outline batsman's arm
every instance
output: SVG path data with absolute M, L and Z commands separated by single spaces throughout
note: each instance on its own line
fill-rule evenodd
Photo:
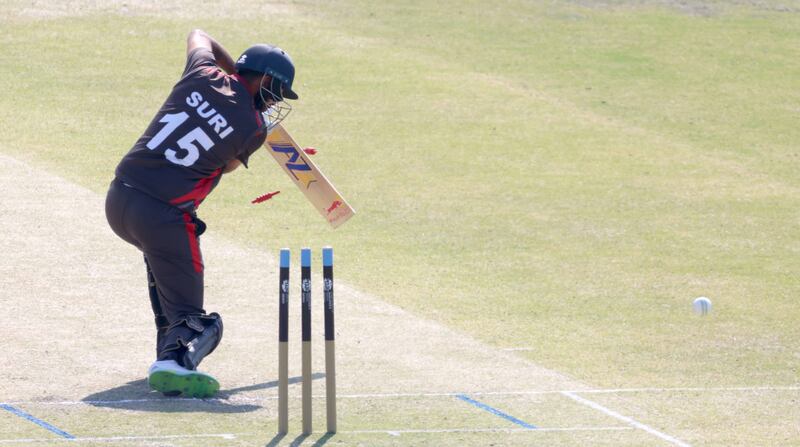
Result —
M 212 37 L 200 29 L 195 29 L 188 34 L 187 41 L 187 55 L 193 50 L 199 47 L 206 48 L 212 51 L 217 65 L 229 74 L 234 74 L 236 71 L 233 59 L 224 47 Z

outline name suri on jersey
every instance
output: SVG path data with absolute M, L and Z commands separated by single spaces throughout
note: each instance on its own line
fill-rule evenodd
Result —
M 187 167 L 191 166 L 199 159 L 200 151 L 198 145 L 205 151 L 211 150 L 215 143 L 201 127 L 196 127 L 177 140 L 178 150 L 167 147 L 164 151 L 165 158 L 172 163 Z M 186 104 L 195 109 L 196 113 L 202 118 L 208 118 L 208 123 L 219 137 L 224 140 L 234 129 L 228 124 L 226 119 L 206 102 L 198 91 L 194 91 L 186 97 Z M 189 113 L 182 111 L 181 112 L 163 115 L 158 122 L 165 124 L 150 140 L 145 146 L 150 150 L 154 150 L 162 144 L 168 136 L 174 132 L 177 128 L 189 118 Z
M 202 96 L 198 91 L 193 91 L 186 99 L 186 104 L 196 109 L 197 114 L 202 118 L 210 118 L 207 123 L 211 125 L 220 138 L 223 139 L 227 136 L 234 130 L 233 127 L 228 125 L 226 119 L 219 113 L 215 109 L 211 107 L 208 101 L 204 101 Z

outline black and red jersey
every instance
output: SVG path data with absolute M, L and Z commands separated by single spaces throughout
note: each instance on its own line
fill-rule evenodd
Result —
M 249 156 L 263 144 L 267 134 L 265 124 L 260 113 L 254 108 L 253 97 L 237 75 L 229 76 L 218 67 L 210 50 L 198 48 L 190 52 L 183 75 L 146 130 L 116 168 L 116 176 L 125 183 L 158 199 L 192 212 L 219 182 L 223 167 L 233 159 L 239 159 L 246 167 Z

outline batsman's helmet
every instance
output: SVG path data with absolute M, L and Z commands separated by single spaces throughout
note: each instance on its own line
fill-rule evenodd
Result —
M 290 57 L 285 51 L 278 47 L 265 44 L 256 44 L 245 50 L 234 65 L 238 73 L 244 70 L 261 73 L 272 77 L 272 82 L 268 89 L 274 94 L 277 95 L 278 99 L 298 99 L 298 95 L 291 89 L 295 73 L 294 65 Z

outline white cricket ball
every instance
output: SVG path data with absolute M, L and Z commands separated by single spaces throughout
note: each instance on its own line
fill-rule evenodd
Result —
M 708 314 L 711 311 L 712 305 L 711 301 L 706 297 L 697 297 L 693 302 L 693 309 L 696 314 L 704 316 Z

